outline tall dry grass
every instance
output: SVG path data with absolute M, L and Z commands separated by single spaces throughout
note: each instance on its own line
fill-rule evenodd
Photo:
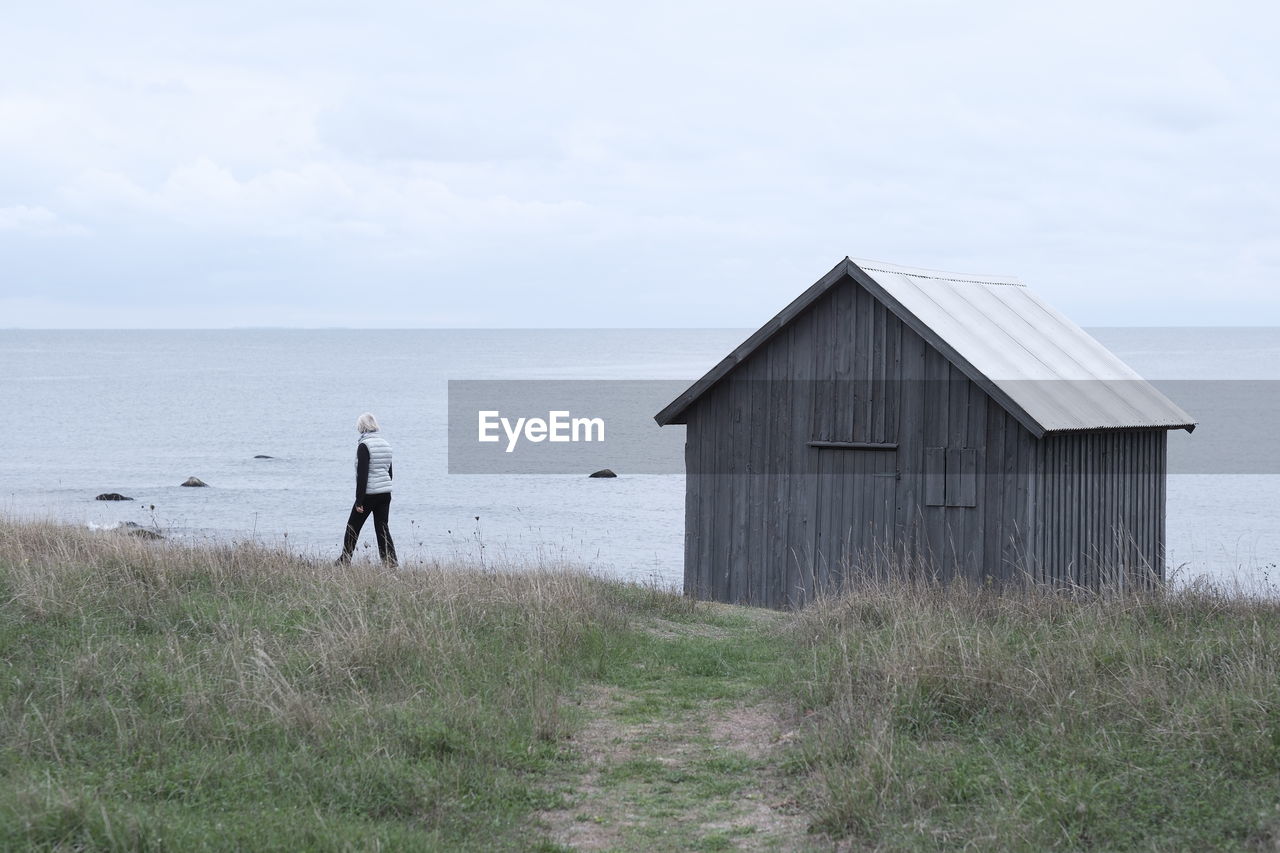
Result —
M 965 845 L 1020 849 L 1218 849 L 1272 843 L 1280 820 L 1280 600 L 1242 596 L 1204 588 L 1126 596 L 1084 595 L 1034 589 L 1004 591 L 878 581 L 850 589 L 798 613 L 790 629 L 803 653 L 798 694 L 811 715 L 803 761 L 816 778 L 818 826 L 888 848 L 931 849 Z
M 1280 601 L 1205 589 L 1123 597 L 871 581 L 775 621 L 695 607 L 679 597 L 542 565 L 483 571 L 456 564 L 393 572 L 364 562 L 340 567 L 254 546 L 189 548 L 142 541 L 117 533 L 0 521 L 0 849 L 525 849 L 528 812 L 555 802 L 553 780 L 573 763 L 564 737 L 576 724 L 570 694 L 586 681 L 642 686 L 653 678 L 673 679 L 673 710 L 684 686 L 745 696 L 771 683 L 804 722 L 796 739 L 797 801 L 814 816 L 815 826 L 867 849 L 1275 849 L 1280 829 Z M 668 639 L 642 628 L 652 614 L 709 626 Z
M 603 659 L 629 617 L 618 588 L 578 572 L 522 566 L 518 573 L 442 565 L 393 572 L 365 563 L 337 566 L 250 545 L 175 548 L 111 532 L 0 522 L 0 646 L 7 671 L 0 676 L 0 763 L 8 768 L 0 809 L 0 843 L 101 842 L 108 827 L 166 825 L 181 836 L 185 825 L 204 826 L 208 807 L 255 811 L 265 802 L 324 820 L 392 822 L 388 844 L 402 831 L 450 840 L 446 848 L 476 837 L 475 828 L 527 810 L 531 790 L 519 778 L 523 770 L 553 755 L 566 728 L 565 692 Z M 344 836 L 334 829 L 320 847 Z M 181 803 L 187 812 L 163 817 Z

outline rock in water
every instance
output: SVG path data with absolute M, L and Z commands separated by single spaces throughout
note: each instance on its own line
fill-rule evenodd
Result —
M 95 500 L 102 501 L 130 501 L 135 500 L 131 497 L 125 496 L 121 494 L 112 492 L 100 494 L 95 497 Z
M 129 535 L 148 540 L 161 540 L 166 538 L 158 532 L 142 527 L 136 523 L 131 521 L 125 521 L 116 529 Z
M 208 484 L 193 476 L 189 478 L 180 485 L 186 487 L 207 487 Z
M 259 454 L 252 457 L 255 459 L 273 459 L 274 457 L 267 455 L 263 454 Z
M 605 468 L 597 471 L 589 475 L 590 478 L 616 478 L 617 474 L 610 469 Z

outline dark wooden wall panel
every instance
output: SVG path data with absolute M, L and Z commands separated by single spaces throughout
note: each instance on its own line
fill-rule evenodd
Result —
M 894 571 L 996 584 L 1026 581 L 1095 586 L 1119 572 L 1133 585 L 1163 573 L 1164 431 L 1058 434 L 1037 441 L 1021 424 L 866 291 L 848 279 L 813 304 L 692 405 L 687 412 L 685 590 L 696 597 L 778 607 L 799 606 L 836 587 L 850 573 Z M 946 448 L 973 469 L 974 477 L 955 483 L 967 506 L 929 506 L 925 496 L 930 447 Z M 896 450 L 819 450 L 812 441 L 896 444 Z
M 1101 587 L 1144 588 L 1164 576 L 1164 496 L 1167 434 L 1162 430 L 1121 430 L 1050 435 L 1040 441 L 1043 467 L 1035 482 L 1038 518 L 1034 542 L 1035 564 L 1041 567 L 1039 581 L 1097 589 Z

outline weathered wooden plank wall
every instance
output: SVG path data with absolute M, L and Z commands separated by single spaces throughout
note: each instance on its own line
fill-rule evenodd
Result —
M 1163 430 L 1124 430 L 1048 435 L 1035 447 L 1042 473 L 1035 482 L 1034 497 L 1037 520 L 1032 553 L 1036 579 L 1053 583 L 1069 583 L 1094 588 L 1104 585 L 1114 588 L 1147 588 L 1164 575 L 1165 474 L 1167 435 Z
M 686 592 L 701 598 L 769 606 L 799 606 L 854 573 L 894 572 L 995 583 L 1024 580 L 1096 586 L 1119 570 L 1132 584 L 1162 573 L 1165 432 L 1157 430 L 1055 435 L 1039 440 L 935 349 L 854 281 L 845 280 L 808 308 L 701 397 L 687 412 Z M 872 449 L 833 448 L 833 443 L 879 446 Z M 942 458 L 946 471 L 930 469 Z

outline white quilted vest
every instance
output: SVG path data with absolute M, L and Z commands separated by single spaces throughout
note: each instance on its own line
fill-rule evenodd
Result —
M 365 433 L 358 442 L 367 447 L 370 455 L 370 462 L 366 490 L 366 494 L 383 494 L 392 492 L 392 482 L 389 469 L 392 463 L 392 450 L 390 444 L 383 438 L 379 432 Z

